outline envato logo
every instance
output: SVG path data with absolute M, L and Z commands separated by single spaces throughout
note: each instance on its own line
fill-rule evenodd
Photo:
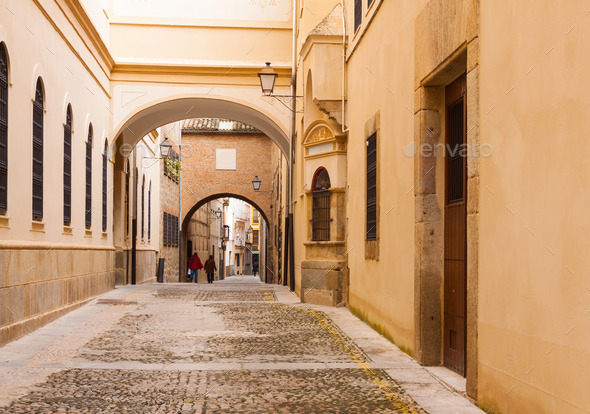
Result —
M 457 157 L 488 158 L 493 155 L 493 146 L 489 144 L 480 145 L 476 143 L 468 144 L 458 144 L 454 145 L 438 143 L 439 144 L 431 144 L 425 143 L 418 146 L 415 142 L 410 142 L 403 150 L 404 155 L 409 158 L 414 158 L 417 154 L 424 158 L 441 156 L 445 157 L 448 156 L 452 158 Z

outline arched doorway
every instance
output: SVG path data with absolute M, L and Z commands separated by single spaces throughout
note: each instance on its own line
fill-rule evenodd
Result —
M 267 275 L 268 263 L 272 258 L 273 250 L 269 241 L 269 211 L 265 211 L 257 202 L 241 194 L 229 193 L 212 194 L 198 201 L 183 218 L 182 229 L 181 257 L 188 259 L 181 266 L 186 266 L 191 255 L 197 253 L 200 258 L 213 256 L 218 268 L 216 279 L 221 280 L 229 276 L 238 275 L 250 275 L 257 276 L 263 281 L 268 282 Z M 204 282 L 204 274 L 198 280 Z M 189 269 L 181 268 L 183 273 Z
M 115 165 L 113 194 L 114 202 L 113 222 L 114 230 L 113 238 L 115 247 L 120 257 L 118 262 L 133 263 L 124 259 L 126 249 L 125 234 L 126 217 L 130 215 L 126 211 L 125 185 L 126 181 L 125 166 L 128 157 L 136 144 L 153 131 L 164 125 L 189 118 L 200 117 L 226 118 L 248 124 L 260 131 L 278 147 L 280 154 L 286 154 L 290 146 L 287 131 L 288 117 L 284 117 L 276 108 L 260 99 L 260 91 L 252 92 L 258 96 L 249 102 L 228 96 L 189 96 L 179 95 L 162 97 L 161 99 L 140 105 L 143 98 L 134 101 L 124 108 L 124 112 L 113 111 L 113 121 L 116 126 L 113 133 L 115 139 L 112 145 Z M 190 197 L 183 197 L 181 223 L 186 216 L 186 212 L 200 200 L 208 197 L 214 192 L 218 194 L 228 193 L 246 196 L 260 207 L 261 213 L 267 223 L 269 207 L 263 197 L 268 198 L 268 194 L 261 196 L 251 190 L 251 181 L 257 173 L 251 177 L 231 184 L 210 185 L 207 191 L 196 191 L 193 186 Z M 261 178 L 266 185 L 270 186 L 272 181 L 271 177 Z M 181 249 L 186 250 L 185 240 L 178 240 Z M 181 252 L 178 266 L 182 267 L 182 259 L 184 252 Z M 135 238 L 131 237 L 131 245 Z

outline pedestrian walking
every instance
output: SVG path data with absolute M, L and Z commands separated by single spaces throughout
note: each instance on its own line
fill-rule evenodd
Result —
M 217 269 L 215 261 L 213 257 L 213 255 L 210 255 L 208 259 L 206 261 L 204 267 L 205 267 L 205 271 L 207 274 L 207 279 L 208 283 L 213 283 L 214 277 L 214 273 Z
M 253 265 L 253 275 L 256 276 L 258 271 L 258 264 L 256 261 Z
M 190 272 L 189 281 L 192 282 L 193 278 L 195 283 L 198 283 L 198 270 L 202 269 L 203 265 L 197 253 L 195 252 L 191 257 L 189 261 L 188 267 Z

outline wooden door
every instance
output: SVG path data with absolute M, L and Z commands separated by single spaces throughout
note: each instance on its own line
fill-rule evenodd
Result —
M 466 211 L 467 198 L 466 173 L 467 166 L 466 127 L 466 78 L 464 74 L 446 88 L 446 127 L 445 172 L 446 189 L 445 195 L 444 244 L 444 365 L 465 377 L 466 365 Z

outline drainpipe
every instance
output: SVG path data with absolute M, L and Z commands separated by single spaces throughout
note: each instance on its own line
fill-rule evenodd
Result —
M 135 147 L 132 154 L 133 158 L 133 200 L 132 233 L 132 242 L 131 267 L 132 271 L 131 276 L 131 284 L 134 285 L 137 283 L 137 198 L 138 182 L 136 150 L 137 147 Z
M 291 292 L 295 290 L 294 244 L 293 202 L 293 184 L 294 158 L 295 144 L 297 135 L 296 126 L 297 104 L 296 94 L 297 90 L 296 84 L 297 80 L 297 0 L 293 0 L 292 17 L 292 68 L 291 91 L 292 100 L 291 121 L 291 132 L 289 174 L 288 199 L 289 226 L 288 237 L 289 244 L 287 252 L 289 259 L 289 266 L 290 288 Z
M 182 255 L 183 248 L 182 231 L 182 121 L 178 121 L 179 133 L 179 138 L 178 142 L 179 150 L 179 210 L 179 217 L 178 222 L 179 226 L 178 230 L 179 236 L 179 253 L 179 283 L 182 283 L 183 275 L 183 271 L 182 266 L 183 262 Z
M 346 30 L 346 26 L 345 9 L 344 0 L 341 0 L 342 13 L 343 35 L 342 43 L 343 53 L 342 79 L 342 101 L 341 105 L 342 111 L 342 132 L 346 134 L 349 130 L 346 125 L 346 112 L 345 108 L 346 94 L 346 62 L 347 50 L 346 39 L 347 35 Z

